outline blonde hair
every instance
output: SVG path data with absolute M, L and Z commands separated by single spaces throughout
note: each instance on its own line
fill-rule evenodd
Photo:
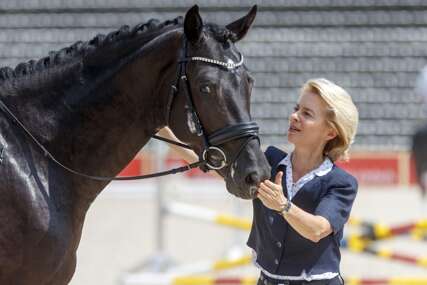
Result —
M 321 78 L 308 80 L 303 86 L 301 90 L 301 94 L 306 91 L 316 93 L 325 101 L 328 106 L 327 115 L 327 123 L 337 132 L 337 136 L 326 143 L 323 152 L 327 156 L 333 161 L 349 159 L 349 149 L 354 140 L 356 134 L 359 118 L 358 111 L 349 94 L 341 87 L 326 79 Z

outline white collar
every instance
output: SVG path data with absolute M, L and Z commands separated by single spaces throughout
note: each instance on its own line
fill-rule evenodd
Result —
M 331 160 L 327 157 L 326 157 L 320 166 L 306 174 L 306 175 L 311 176 L 311 174 L 313 174 L 317 176 L 323 176 L 330 172 L 332 170 L 333 166 L 333 164 Z M 293 152 L 291 152 L 284 158 L 279 162 L 278 166 L 281 165 L 283 165 L 287 167 L 290 166 L 292 167 L 291 157 L 292 157 Z
M 278 165 L 282 165 L 286 166 L 286 186 L 287 190 L 288 198 L 292 200 L 292 199 L 303 186 L 307 183 L 312 180 L 317 176 L 323 176 L 330 172 L 333 167 L 333 163 L 327 156 L 320 166 L 301 177 L 295 184 L 293 178 L 292 171 L 293 173 L 292 164 L 291 158 L 293 153 L 289 153 L 285 158 L 280 161 Z

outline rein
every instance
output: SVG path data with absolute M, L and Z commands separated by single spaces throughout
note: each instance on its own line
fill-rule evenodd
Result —
M 151 174 L 134 176 L 118 177 L 98 176 L 90 175 L 77 171 L 61 163 L 37 140 L 25 126 L 12 112 L 4 103 L 1 99 L 0 101 L 0 109 L 8 115 L 9 115 L 13 122 L 17 124 L 24 132 L 42 151 L 45 157 L 49 158 L 51 160 L 56 164 L 69 172 L 79 176 L 94 180 L 103 181 L 120 180 L 118 181 L 130 180 L 134 180 L 152 178 L 187 171 L 193 168 L 199 167 L 204 164 L 204 161 L 199 161 L 185 166 L 172 169 L 169 170 Z
M 257 124 L 253 121 L 249 122 L 242 122 L 218 130 L 209 135 L 206 135 L 194 105 L 189 80 L 188 82 L 186 71 L 187 63 L 191 61 L 199 61 L 219 66 L 228 70 L 236 69 L 243 64 L 243 55 L 238 63 L 228 62 L 227 63 L 212 59 L 200 57 L 187 57 L 187 42 L 183 35 L 183 46 L 181 59 L 177 62 L 179 66 L 176 85 L 172 85 L 172 92 L 169 104 L 168 103 L 167 124 L 169 121 L 170 109 L 174 99 L 179 93 L 184 93 L 187 103 L 186 108 L 194 126 L 194 130 L 190 130 L 198 136 L 203 138 L 203 151 L 199 157 L 199 161 L 180 167 L 164 171 L 144 175 L 120 177 L 96 176 L 80 172 L 69 167 L 58 161 L 12 112 L 0 98 L 0 109 L 10 117 L 10 118 L 28 137 L 43 152 L 44 156 L 48 158 L 56 164 L 67 171 L 78 176 L 93 180 L 104 181 L 118 180 L 118 181 L 146 179 L 184 172 L 192 169 L 198 167 L 205 172 L 211 170 L 218 170 L 234 163 L 242 151 L 251 140 L 255 138 L 259 141 Z M 237 152 L 231 160 L 227 161 L 227 157 L 225 153 L 219 146 L 227 142 L 246 137 L 248 139 L 242 144 Z M 151 137 L 163 141 L 189 149 L 193 149 L 188 145 L 184 144 L 155 135 Z M 214 162 L 210 161 L 210 157 L 216 153 L 221 157 L 220 164 L 216 165 Z

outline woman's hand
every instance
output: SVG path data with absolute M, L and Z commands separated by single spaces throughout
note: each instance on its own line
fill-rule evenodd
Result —
M 293 203 L 290 211 L 281 215 L 289 224 L 296 231 L 302 236 L 316 243 L 333 232 L 332 227 L 327 219 L 321 216 L 311 214 L 301 209 Z M 287 203 L 287 199 L 284 195 L 282 187 L 282 178 L 283 174 L 282 172 L 278 172 L 275 178 L 275 182 L 274 183 L 268 180 L 261 183 L 258 189 L 258 197 L 267 208 L 281 212 Z
M 281 211 L 286 203 L 287 203 L 287 199 L 284 195 L 282 186 L 282 182 L 283 172 L 279 171 L 276 175 L 274 183 L 269 180 L 265 180 L 261 182 L 259 187 L 257 196 L 262 202 L 265 206 L 273 210 Z

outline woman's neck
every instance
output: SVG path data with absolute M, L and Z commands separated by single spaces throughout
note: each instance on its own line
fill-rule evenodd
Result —
M 292 164 L 293 174 L 294 181 L 296 181 L 307 173 L 320 166 L 323 161 L 324 161 L 323 148 L 318 150 L 312 150 L 314 149 L 307 150 L 296 147 L 292 154 L 291 160 Z

